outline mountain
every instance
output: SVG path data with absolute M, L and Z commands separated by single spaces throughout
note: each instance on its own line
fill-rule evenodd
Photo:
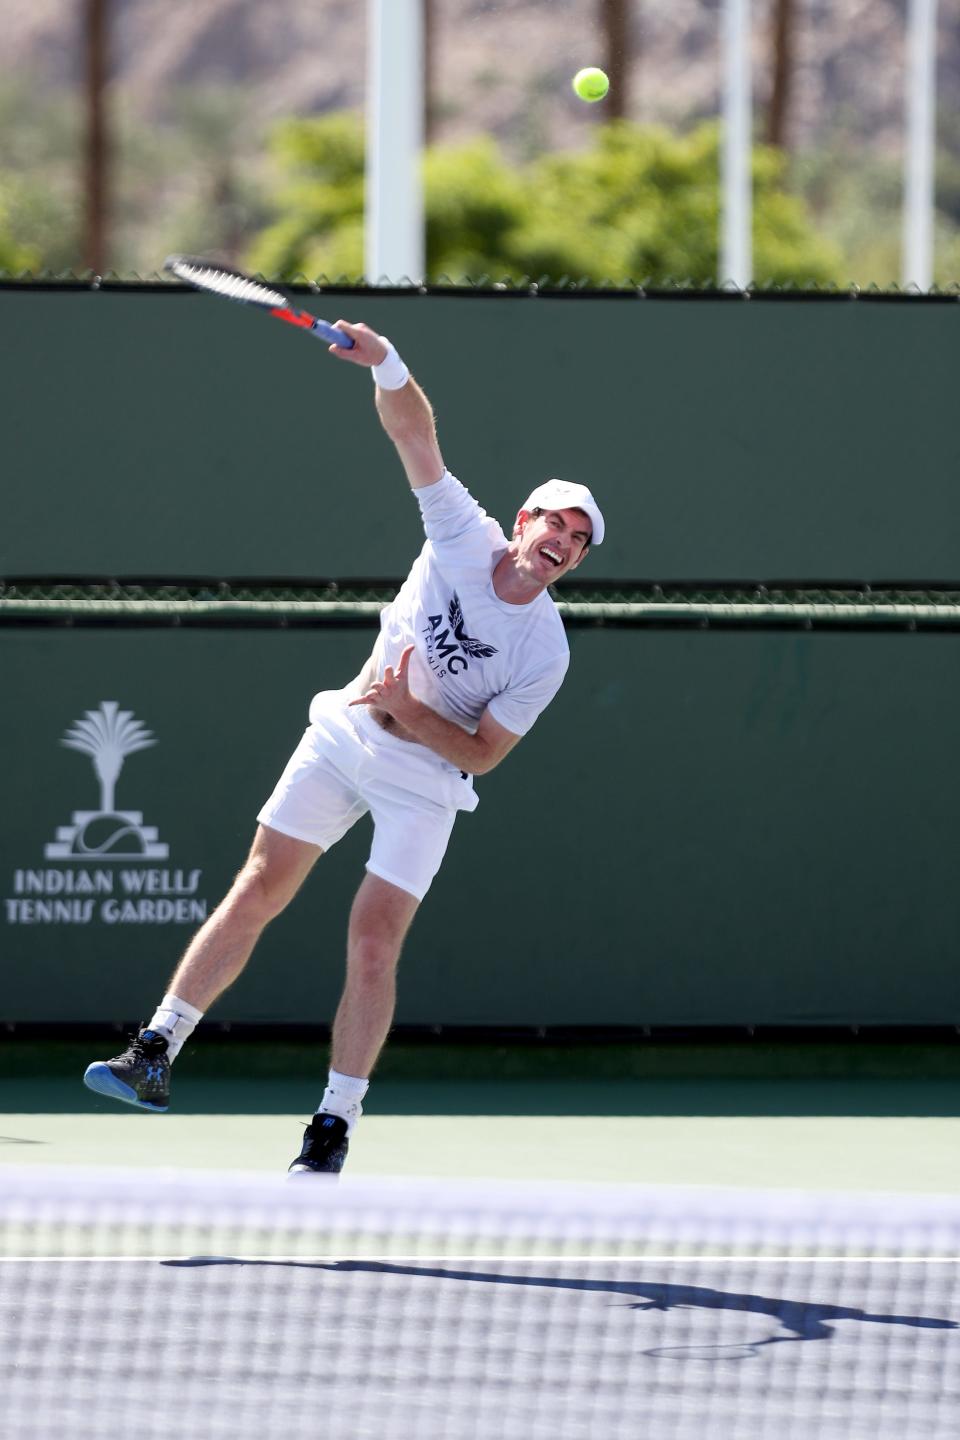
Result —
M 243 87 L 251 121 L 364 105 L 367 0 L 111 0 L 111 72 L 115 94 L 145 119 L 162 124 L 178 91 L 193 86 Z M 576 143 L 604 106 L 588 109 L 571 94 L 570 78 L 583 64 L 604 63 L 599 0 L 433 0 L 436 139 L 452 141 L 481 130 L 495 135 L 515 154 Z M 790 140 L 801 147 L 842 132 L 848 140 L 892 153 L 900 146 L 903 108 L 905 2 L 899 0 L 796 0 L 796 71 Z M 634 119 L 676 124 L 716 113 L 719 104 L 721 0 L 636 0 L 631 16 L 635 52 L 628 107 Z M 79 0 L 4 0 L 0 77 L 29 77 L 34 87 L 62 90 L 82 83 L 82 5 Z M 960 27 L 945 14 L 940 24 L 940 106 L 945 113 L 956 111 L 960 87 Z M 771 4 L 754 2 L 755 97 L 759 124 L 769 87 Z

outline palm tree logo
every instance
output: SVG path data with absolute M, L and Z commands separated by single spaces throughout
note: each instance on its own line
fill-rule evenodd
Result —
M 61 742 L 64 747 L 89 754 L 92 758 L 101 789 L 100 811 L 103 815 L 114 812 L 115 787 L 126 756 L 157 744 L 156 739 L 149 730 L 134 718 L 131 711 L 120 710 L 117 701 L 104 701 L 98 711 L 88 711 L 83 719 L 76 722 Z
M 102 701 L 99 709 L 88 711 L 68 729 L 60 743 L 65 747 L 91 756 L 100 787 L 100 807 L 98 811 L 74 812 L 71 825 L 58 827 L 56 841 L 44 846 L 47 859 L 104 859 L 137 858 L 166 859 L 169 846 L 158 842 L 156 827 L 144 827 L 142 812 L 117 811 L 115 799 L 116 785 L 126 757 L 157 744 L 156 738 L 130 711 L 121 709 L 117 701 Z

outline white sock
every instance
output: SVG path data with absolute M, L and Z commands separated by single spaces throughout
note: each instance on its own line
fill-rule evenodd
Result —
M 201 1018 L 203 1012 L 172 994 L 166 993 L 146 1028 L 161 1034 L 167 1042 L 168 1060 L 173 1061 Z
M 328 1084 L 316 1113 L 333 1113 L 345 1119 L 348 1125 L 347 1136 L 352 1134 L 362 1113 L 362 1102 L 369 1085 L 369 1079 L 345 1075 L 331 1068 L 328 1077 Z

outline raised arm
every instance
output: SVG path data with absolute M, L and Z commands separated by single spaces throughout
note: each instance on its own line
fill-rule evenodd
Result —
M 437 439 L 433 412 L 427 397 L 414 379 L 410 377 L 398 388 L 383 388 L 378 384 L 375 390 L 375 403 L 383 427 L 396 448 L 412 488 L 417 489 L 434 484 L 442 477 L 445 468 Z M 355 346 L 349 350 L 331 345 L 330 352 L 339 360 L 369 368 L 379 365 L 392 353 L 384 339 L 364 324 L 339 320 L 335 323 L 355 340 Z

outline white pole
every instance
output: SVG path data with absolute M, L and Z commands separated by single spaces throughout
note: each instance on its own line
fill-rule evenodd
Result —
M 423 204 L 420 167 L 423 144 L 424 78 L 423 0 L 368 0 L 365 216 L 365 274 L 369 284 L 399 283 L 405 279 L 420 284 L 425 273 Z
M 910 0 L 908 20 L 905 112 L 906 132 L 901 280 L 904 287 L 913 284 L 925 293 L 932 287 L 934 252 L 933 223 L 935 196 L 934 165 L 935 145 L 936 44 L 937 0 Z
M 724 59 L 723 136 L 721 163 L 721 262 L 719 279 L 721 283 L 731 281 L 743 290 L 752 281 L 752 190 L 751 167 L 752 120 L 750 48 L 750 0 L 725 0 L 723 31 Z

